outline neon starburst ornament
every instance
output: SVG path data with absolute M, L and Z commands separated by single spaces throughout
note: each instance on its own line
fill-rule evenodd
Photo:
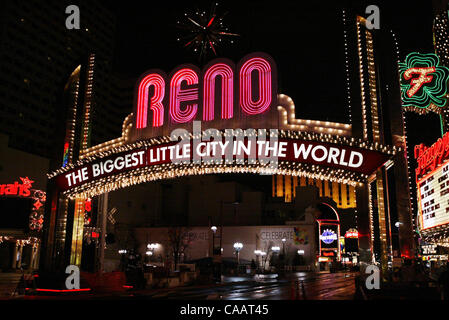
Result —
M 21 179 L 24 186 L 26 187 L 30 187 L 33 185 L 31 184 L 35 182 L 31 180 L 27 177 L 24 178 L 22 177 L 19 178 Z
M 223 23 L 224 18 L 227 13 L 221 14 L 216 13 L 218 3 L 213 3 L 212 7 L 209 14 L 204 11 L 197 10 L 195 13 L 191 14 L 185 13 L 183 19 L 177 22 L 178 27 L 184 31 L 177 39 L 180 42 L 182 42 L 184 47 L 192 49 L 194 53 L 198 55 L 199 61 L 203 61 L 210 51 L 216 56 L 218 47 L 225 45 L 227 43 L 233 43 L 233 38 L 238 37 L 239 34 L 229 32 L 229 30 Z
M 401 95 L 403 106 L 408 110 L 423 113 L 430 111 L 441 113 L 441 109 L 447 104 L 447 83 L 449 79 L 449 70 L 447 67 L 440 65 L 438 56 L 432 53 L 424 54 L 413 52 L 407 56 L 405 62 L 399 63 Z

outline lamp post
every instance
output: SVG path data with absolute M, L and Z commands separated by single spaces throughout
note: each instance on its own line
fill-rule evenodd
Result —
M 119 250 L 118 249 L 118 253 L 121 255 L 120 266 L 120 270 L 123 271 L 125 270 L 125 258 L 126 258 L 125 256 L 127 252 L 127 250 L 123 249 Z
M 215 252 L 215 236 L 217 229 L 217 227 L 216 226 L 212 226 L 211 229 L 212 233 L 213 231 L 212 238 L 212 256 L 214 256 Z
M 150 257 L 153 256 L 154 252 L 159 246 L 159 244 L 157 243 L 152 243 L 147 245 L 147 249 L 149 249 L 146 253 L 146 255 Z
M 238 268 L 237 273 L 239 270 L 239 253 L 242 248 L 243 248 L 243 244 L 239 242 L 235 242 L 233 246 L 236 252 L 237 256 L 237 270 Z

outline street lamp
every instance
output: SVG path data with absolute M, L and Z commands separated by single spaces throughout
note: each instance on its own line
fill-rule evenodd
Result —
M 239 267 L 239 253 L 242 248 L 243 248 L 243 244 L 239 242 L 235 242 L 233 246 L 237 254 L 237 261 Z
M 217 227 L 216 226 L 212 226 L 211 229 L 212 233 L 213 231 L 212 238 L 212 256 L 216 255 L 215 254 L 215 236 L 217 229 Z
M 148 244 L 147 247 L 149 249 L 153 251 L 159 247 L 159 244 L 157 243 L 150 243 L 152 244 Z
M 121 256 L 120 265 L 120 267 L 119 265 L 121 271 L 124 271 L 125 267 L 126 267 L 125 264 L 127 250 L 123 249 L 118 250 L 118 252 Z
M 157 243 L 150 243 L 152 244 L 148 244 L 147 247 L 149 249 L 146 253 L 146 255 L 151 257 L 154 253 L 154 252 L 158 247 L 159 249 L 159 244 Z

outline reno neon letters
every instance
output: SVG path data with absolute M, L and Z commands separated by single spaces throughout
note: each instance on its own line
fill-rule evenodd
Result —
M 239 116 L 254 116 L 266 113 L 276 103 L 276 67 L 272 58 L 265 54 L 259 53 L 249 55 L 242 59 L 236 67 L 231 61 L 224 59 L 218 59 L 213 61 L 204 68 L 202 73 L 197 67 L 190 65 L 184 65 L 176 68 L 168 78 L 162 71 L 155 69 L 149 71 L 142 76 L 136 88 L 136 121 L 135 129 L 140 130 L 149 127 L 157 128 L 167 124 L 182 124 L 189 123 L 195 120 L 211 121 L 220 119 L 225 120 L 233 119 L 237 114 L 237 107 L 240 111 Z

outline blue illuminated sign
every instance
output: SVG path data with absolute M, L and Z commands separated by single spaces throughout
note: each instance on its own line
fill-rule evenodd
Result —
M 322 241 L 326 244 L 330 244 L 337 240 L 337 235 L 334 231 L 327 229 L 326 228 L 320 236 L 320 240 Z

